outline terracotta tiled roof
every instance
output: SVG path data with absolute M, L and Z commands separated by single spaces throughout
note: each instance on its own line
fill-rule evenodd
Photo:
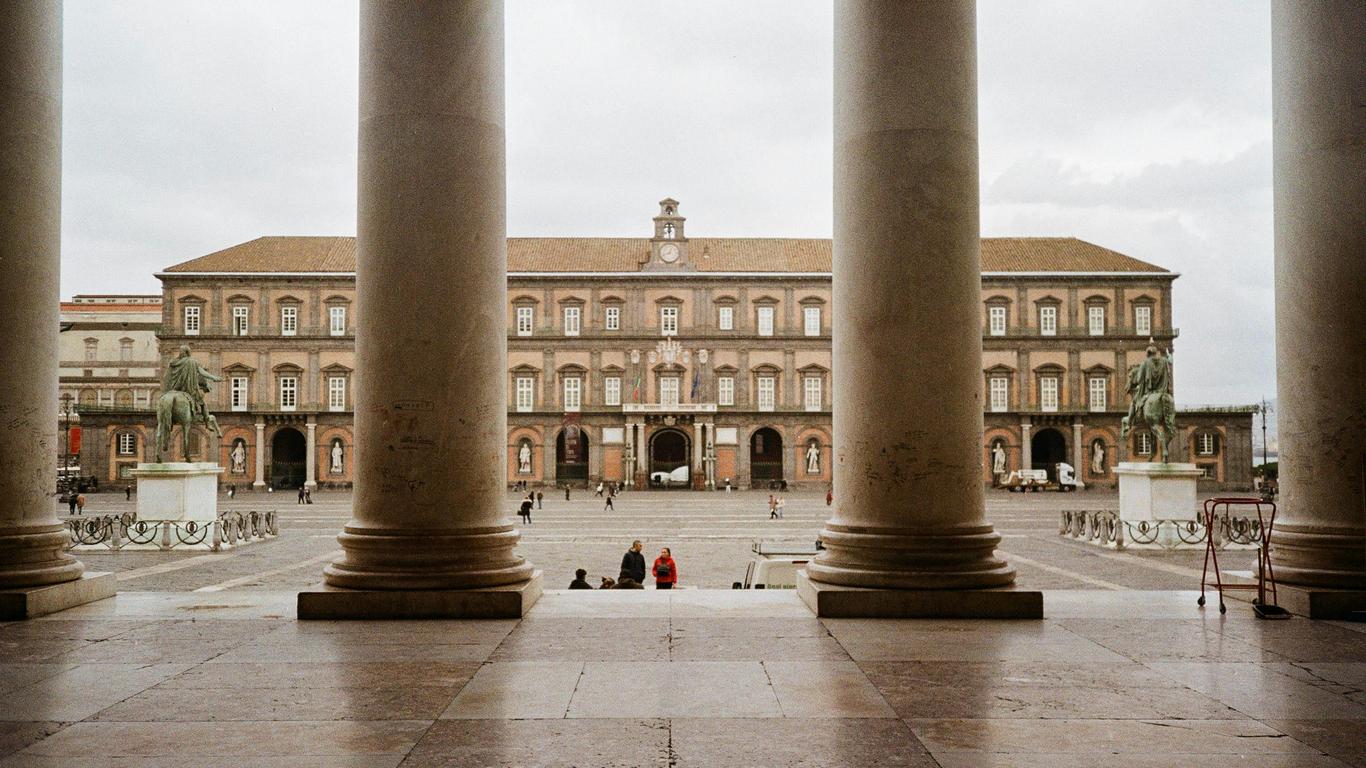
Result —
M 303 272 L 355 272 L 356 240 L 351 237 L 318 237 L 274 236 L 259 238 L 167 268 L 168 273 L 199 272 L 240 273 Z M 1163 268 L 1076 238 L 983 238 L 982 243 L 982 271 L 987 272 L 1167 272 Z M 691 238 L 688 242 L 691 262 L 702 272 L 828 272 L 831 268 L 831 240 L 823 239 L 765 238 Z M 645 238 L 508 238 L 508 270 L 515 272 L 636 272 L 649 257 L 650 241 Z

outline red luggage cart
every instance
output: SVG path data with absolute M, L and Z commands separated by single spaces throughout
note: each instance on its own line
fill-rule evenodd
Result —
M 1252 602 L 1257 615 L 1262 618 L 1285 618 L 1290 614 L 1278 606 L 1275 578 L 1269 554 L 1277 507 L 1275 503 L 1259 499 L 1242 497 L 1215 497 L 1205 501 L 1203 507 L 1206 546 L 1204 566 L 1202 572 L 1201 595 L 1197 604 L 1202 607 L 1206 604 L 1206 587 L 1215 586 L 1219 593 L 1219 606 L 1221 614 L 1227 612 L 1223 592 L 1231 590 L 1258 590 L 1258 597 Z M 1218 563 L 1216 540 L 1216 526 L 1219 521 L 1219 509 L 1223 509 L 1225 519 L 1231 518 L 1231 513 L 1234 507 L 1254 507 L 1260 532 L 1258 548 L 1257 584 L 1224 584 Z M 1210 564 L 1213 563 L 1214 582 L 1209 581 Z

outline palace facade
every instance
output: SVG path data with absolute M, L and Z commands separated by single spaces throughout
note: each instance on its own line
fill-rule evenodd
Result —
M 507 481 L 544 485 L 608 482 L 695 488 L 764 487 L 778 482 L 823 489 L 831 479 L 831 241 L 818 239 L 690 238 L 677 201 L 665 199 L 653 219 L 650 238 L 508 238 Z M 188 343 L 205 366 L 225 377 L 209 399 L 225 435 L 216 448 L 226 483 L 260 488 L 350 484 L 353 474 L 352 403 L 356 242 L 348 237 L 264 237 L 170 267 L 162 273 L 161 364 Z M 983 482 L 996 482 L 994 448 L 1001 447 L 1005 471 L 1070 463 L 1087 485 L 1113 486 L 1116 462 L 1148 459 L 1154 451 L 1152 434 L 1139 430 L 1123 441 L 1118 428 L 1127 408 L 1124 378 L 1151 342 L 1168 349 L 1176 339 L 1171 303 L 1172 271 L 1075 238 L 985 238 L 982 242 L 981 321 L 983 337 Z M 1200 465 L 1211 488 L 1251 486 L 1251 407 L 1181 411 L 1174 453 Z M 101 420 L 109 439 L 86 444 L 93 450 L 147 433 L 147 415 L 130 411 Z M 934 371 L 868 371 L 866 375 L 932 376 Z M 867 338 L 859 343 L 896 344 L 897 339 Z

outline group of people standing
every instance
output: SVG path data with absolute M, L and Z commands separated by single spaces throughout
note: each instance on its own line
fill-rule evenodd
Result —
M 776 496 L 773 494 L 769 494 L 768 501 L 768 505 L 770 514 L 769 519 L 782 519 L 785 506 L 785 500 L 780 496 Z
M 647 576 L 646 560 L 642 552 L 643 546 L 641 541 L 635 540 L 623 556 L 617 579 L 604 576 L 598 589 L 643 589 Z M 649 569 L 649 573 L 655 580 L 656 589 L 672 589 L 679 581 L 679 571 L 668 547 L 664 547 Z M 586 580 L 587 571 L 581 568 L 576 570 L 576 579 L 569 584 L 569 589 L 593 589 Z

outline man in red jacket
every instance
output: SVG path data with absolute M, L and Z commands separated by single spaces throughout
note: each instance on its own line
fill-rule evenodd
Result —
M 656 589 L 672 589 L 677 582 L 679 577 L 677 566 L 673 559 L 669 548 L 665 547 L 661 551 L 661 555 L 654 561 L 652 572 L 656 580 Z

